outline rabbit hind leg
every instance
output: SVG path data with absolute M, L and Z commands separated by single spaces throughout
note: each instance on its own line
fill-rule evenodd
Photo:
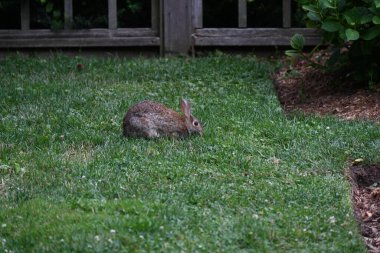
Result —
M 153 138 L 160 137 L 160 135 L 157 130 L 154 123 L 149 118 L 143 117 L 132 117 L 131 119 L 130 117 L 130 122 L 134 129 L 135 135 L 140 136 L 138 135 L 148 138 Z
M 154 129 L 147 129 L 149 130 L 145 131 L 145 134 L 147 138 L 155 138 L 160 137 L 159 133 Z

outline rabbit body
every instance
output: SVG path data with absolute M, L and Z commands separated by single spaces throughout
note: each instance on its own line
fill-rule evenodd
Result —
M 145 100 L 131 107 L 126 114 L 123 120 L 123 135 L 126 136 L 151 138 L 162 137 L 185 137 L 192 133 L 196 133 L 201 134 L 203 130 L 198 120 L 190 114 L 190 103 L 186 100 L 181 100 L 181 109 L 184 114 L 183 116 L 171 109 L 160 103 L 147 100 Z

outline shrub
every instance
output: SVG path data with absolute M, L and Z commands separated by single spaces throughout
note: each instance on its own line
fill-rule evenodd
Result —
M 331 45 L 331 54 L 325 66 L 328 69 L 333 70 L 345 68 L 353 73 L 354 78 L 358 81 L 366 81 L 371 87 L 379 81 L 380 77 L 379 73 L 380 67 L 380 0 L 297 0 L 305 12 L 306 26 L 322 29 L 324 42 Z M 292 46 L 294 50 L 287 51 L 286 54 L 293 57 L 297 57 L 302 56 L 303 43 L 299 35 L 295 35 L 292 39 Z

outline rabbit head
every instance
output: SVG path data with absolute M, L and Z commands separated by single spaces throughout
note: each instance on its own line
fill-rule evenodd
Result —
M 201 135 L 202 135 L 203 131 L 202 125 L 200 123 L 198 119 L 191 115 L 191 105 L 189 101 L 184 99 L 181 99 L 180 103 L 180 107 L 182 112 L 184 115 L 184 120 L 187 130 L 189 134 L 193 133 L 197 133 Z

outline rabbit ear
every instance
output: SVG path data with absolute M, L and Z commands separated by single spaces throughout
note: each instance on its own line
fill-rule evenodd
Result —
M 182 98 L 180 102 L 181 110 L 185 116 L 186 118 L 190 118 L 191 112 L 191 106 L 188 100 L 183 99 Z

